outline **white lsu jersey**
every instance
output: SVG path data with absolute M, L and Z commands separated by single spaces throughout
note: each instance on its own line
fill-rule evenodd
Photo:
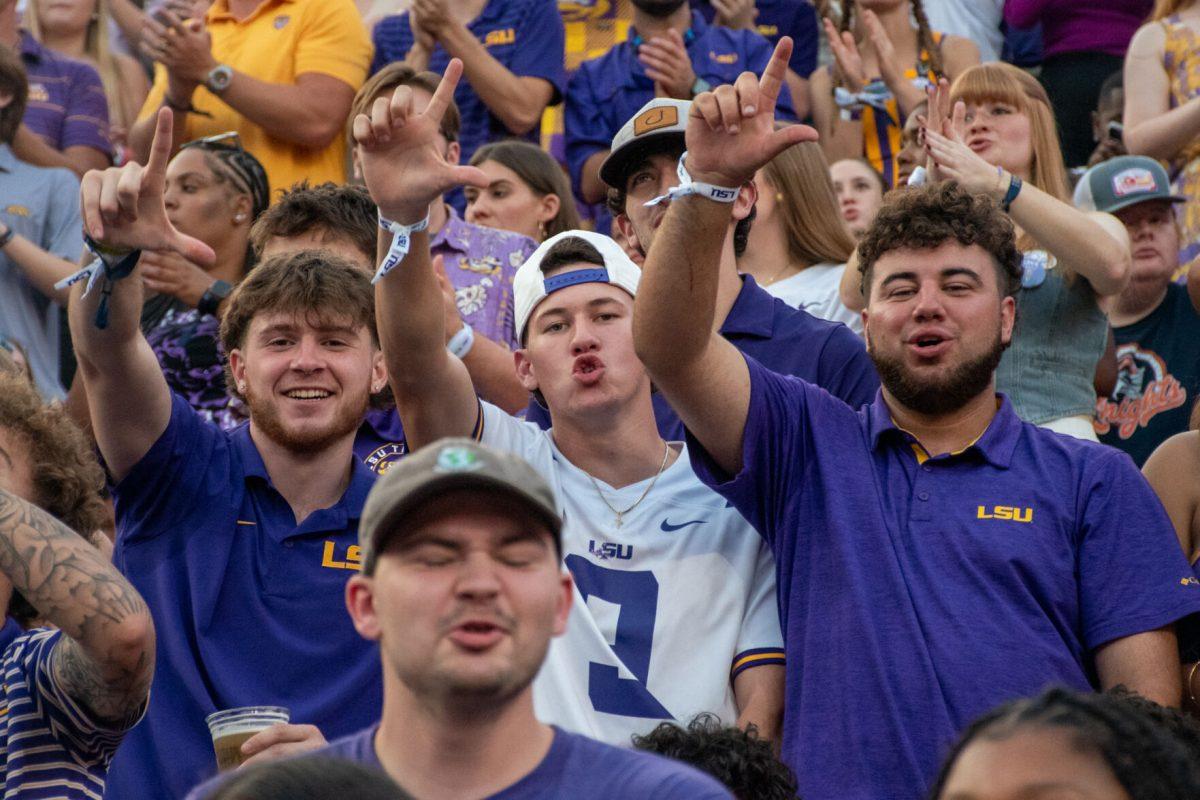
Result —
M 534 686 L 535 711 L 540 720 L 614 745 L 629 746 L 631 735 L 646 733 L 665 720 L 685 724 L 699 712 L 712 712 L 730 726 L 738 719 L 731 679 L 743 670 L 767 664 L 783 664 L 784 654 L 777 602 L 774 558 L 762 539 L 735 509 L 701 482 L 692 470 L 685 447 L 641 502 L 625 514 L 618 529 L 614 512 L 600 497 L 588 474 L 573 465 L 558 451 L 549 432 L 511 416 L 496 407 L 483 402 L 481 442 L 523 456 L 545 477 L 555 492 L 564 521 L 562 555 L 575 583 L 574 603 L 565 634 L 554 640 Z M 652 478 L 616 490 L 597 480 L 612 508 L 626 509 L 641 497 Z

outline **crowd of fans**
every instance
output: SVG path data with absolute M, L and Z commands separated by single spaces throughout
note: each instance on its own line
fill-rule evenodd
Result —
M 1200 798 L 1200 92 L 1200 0 L 610 0 L 0 0 L 0 598 L 8 602 L 0 639 L 0 777 L 6 797 L 201 800 L 253 798 L 706 798 L 840 800 L 1017 800 L 1054 786 L 1070 797 Z

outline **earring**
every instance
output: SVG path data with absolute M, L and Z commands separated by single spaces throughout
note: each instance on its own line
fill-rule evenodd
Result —
M 240 222 L 244 221 L 246 217 L 244 213 L 238 213 L 235 217 L 235 222 Z
M 546 227 L 544 221 L 539 221 L 538 225 L 539 241 L 545 241 L 547 233 Z
M 784 198 L 783 193 L 779 192 L 775 192 L 775 198 L 776 202 L 782 202 Z

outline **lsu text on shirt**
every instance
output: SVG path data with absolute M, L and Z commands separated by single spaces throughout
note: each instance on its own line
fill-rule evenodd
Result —
M 3 798 L 19 800 L 100 799 L 104 791 L 104 778 L 113 755 L 126 732 L 92 718 L 91 714 L 58 685 L 53 666 L 54 648 L 61 640 L 61 630 L 41 628 L 24 632 L 10 617 L 0 633 L 0 641 L 4 646 L 0 667 L 3 671 L 0 704 L 0 729 L 3 733 Z
M 575 582 L 574 602 L 565 634 L 554 640 L 533 689 L 539 719 L 611 744 L 629 746 L 631 735 L 649 732 L 661 721 L 674 720 L 684 725 L 699 712 L 713 712 L 731 726 L 738 717 L 731 680 L 743 670 L 783 662 L 773 563 L 769 550 L 741 515 L 696 478 L 684 452 L 661 474 L 646 498 L 626 514 L 619 529 L 613 512 L 601 499 L 587 474 L 569 462 L 556 448 L 551 434 L 484 402 L 481 437 L 483 444 L 523 456 L 554 488 L 564 520 L 563 556 Z M 653 477 L 618 489 L 598 482 L 612 506 L 622 510 L 636 503 Z
M 265 0 L 246 18 L 239 21 L 230 12 L 227 0 L 215 0 L 206 16 L 205 25 L 212 37 L 212 55 L 215 60 L 262 82 L 294 85 L 299 74 L 317 73 L 333 77 L 357 90 L 365 80 L 373 49 L 353 0 Z M 242 115 L 202 85 L 195 92 L 191 101 L 196 108 L 211 115 L 186 114 L 184 141 L 237 130 L 243 147 L 260 161 L 269 179 L 272 199 L 304 179 L 314 186 L 326 181 L 345 182 L 345 135 L 339 132 L 325 148 L 311 148 L 283 141 Z M 152 88 L 138 118 L 147 119 L 162 106 L 167 85 L 166 69 L 157 64 Z
M 770 372 L 748 357 L 751 397 L 745 427 L 741 474 L 725 476 L 697 444 L 689 442 L 696 472 L 748 518 L 775 550 L 788 664 L 782 757 L 796 771 L 804 800 L 913 800 L 923 796 L 955 736 L 976 717 L 1006 700 L 1035 694 L 1051 684 L 1088 692 L 1097 682 L 1091 654 L 1107 642 L 1162 627 L 1200 608 L 1200 585 L 1184 558 L 1162 506 L 1127 456 L 1111 448 L 1042 430 L 1019 419 L 1004 396 L 988 429 L 963 452 L 928 458 L 912 436 L 896 427 L 882 398 L 856 412 L 810 384 Z M 1127 525 L 1128 510 L 1136 509 L 1139 526 Z
M 114 490 L 117 531 L 114 563 L 145 598 L 157 630 L 157 663 L 147 717 L 130 733 L 112 764 L 107 797 L 113 800 L 177 799 L 217 769 L 205 717 L 213 711 L 251 705 L 277 705 L 289 708 L 292 723 L 316 725 L 330 739 L 358 730 L 378 717 L 382 694 L 378 647 L 358 636 L 344 607 L 344 583 L 360 566 L 357 525 L 374 474 L 355 457 L 347 491 L 335 506 L 313 512 L 298 526 L 290 506 L 275 488 L 245 424 L 228 433 L 202 421 L 184 399 L 173 394 L 171 419 L 160 438 Z

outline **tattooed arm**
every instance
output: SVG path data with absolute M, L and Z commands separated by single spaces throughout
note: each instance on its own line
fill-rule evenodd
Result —
M 148 693 L 154 667 L 155 635 L 150 613 L 141 596 L 103 555 L 85 539 L 42 510 L 0 488 L 0 570 L 45 619 L 62 630 L 63 635 L 55 647 L 53 667 L 60 688 L 91 712 L 96 721 L 117 726 L 132 725 Z

